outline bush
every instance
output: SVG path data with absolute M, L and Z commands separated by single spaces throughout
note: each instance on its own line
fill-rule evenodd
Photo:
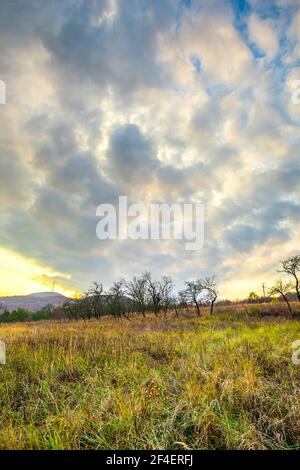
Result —
M 52 313 L 50 309 L 43 309 L 39 311 L 38 311 L 33 314 L 31 319 L 34 321 L 44 320 L 48 320 L 52 318 Z
M 250 316 L 260 316 L 261 312 L 261 309 L 259 305 L 254 305 L 256 306 L 252 306 L 249 308 L 249 312 Z
M 17 309 L 10 312 L 7 311 L 1 315 L 0 320 L 2 322 L 23 322 L 31 320 L 31 315 L 30 311 L 27 310 L 22 308 Z

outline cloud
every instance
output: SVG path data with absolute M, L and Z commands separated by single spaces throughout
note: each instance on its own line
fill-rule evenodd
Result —
M 190 56 L 194 56 L 199 57 L 202 70 L 211 86 L 221 82 L 226 86 L 232 86 L 236 81 L 240 81 L 241 86 L 247 83 L 253 72 L 251 65 L 251 52 L 234 26 L 234 19 L 233 12 L 227 2 L 210 2 L 206 5 L 198 1 L 193 9 L 187 12 L 180 33 L 180 47 Z
M 152 179 L 159 164 L 155 154 L 155 149 L 149 138 L 145 137 L 137 126 L 132 124 L 128 124 L 112 130 L 110 137 L 110 141 L 107 156 L 107 163 L 111 180 L 115 179 L 122 185 L 124 189 L 132 187 L 132 185 L 137 186 L 146 185 Z
M 293 16 L 292 20 L 291 20 L 289 28 L 287 34 L 288 39 L 291 41 L 293 49 L 292 50 L 291 56 L 288 61 L 294 61 L 299 60 L 300 56 L 299 46 L 300 44 L 300 5 L 298 4 L 299 9 L 298 10 Z
M 299 38 L 297 2 L 277 1 L 277 8 L 256 2 L 241 12 L 228 1 L 194 1 L 189 5 L 173 0 L 106 0 L 102 2 L 79 0 L 44 2 L 38 0 L 27 5 L 20 1 L 0 3 L 1 76 L 7 83 L 8 103 L 0 108 L 0 246 L 46 267 L 50 273 L 62 273 L 68 277 L 67 288 L 85 289 L 95 278 L 107 285 L 115 278 L 133 275 L 147 268 L 156 273 L 165 272 L 174 276 L 179 288 L 184 279 L 216 273 L 222 281 L 221 295 L 235 296 L 234 283 L 237 278 L 255 283 L 275 272 L 280 258 L 297 250 L 299 245 L 299 119 L 297 107 L 291 104 L 290 82 L 297 77 Z M 119 194 L 127 194 L 132 202 L 205 202 L 205 245 L 199 253 L 186 252 L 182 241 L 99 241 L 96 237 L 96 207 L 103 202 L 117 204 Z M 47 286 L 48 278 L 39 277 Z
M 273 20 L 264 20 L 260 18 L 255 14 L 252 14 L 250 17 L 248 26 L 251 40 L 255 43 L 260 50 L 266 55 L 268 60 L 274 59 L 278 53 L 279 49 L 279 40 L 276 25 Z
M 129 0 L 126 4 L 121 1 L 115 2 L 115 12 L 113 16 L 107 15 L 106 9 L 109 2 L 104 3 L 100 10 L 95 2 L 80 2 L 76 7 L 72 8 L 69 17 L 55 34 L 47 29 L 41 33 L 44 46 L 51 55 L 53 63 L 60 68 L 60 72 L 71 79 L 75 77 L 78 82 L 89 80 L 102 89 L 108 90 L 112 86 L 122 94 L 130 94 L 135 92 L 140 88 L 154 88 L 166 86 L 169 78 L 165 75 L 165 70 L 156 53 L 157 41 L 157 36 L 174 21 L 176 10 L 172 1 L 166 0 L 149 2 L 144 0 Z

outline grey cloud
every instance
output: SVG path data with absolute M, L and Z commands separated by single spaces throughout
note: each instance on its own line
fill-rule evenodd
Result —
M 101 170 L 99 163 L 93 153 L 88 151 L 84 152 L 79 148 L 75 138 L 75 132 L 76 120 L 73 126 L 62 123 L 50 122 L 42 118 L 36 128 L 34 120 L 27 126 L 31 131 L 32 139 L 35 143 L 35 151 L 32 162 L 33 166 L 44 175 L 48 184 L 60 191 L 65 193 L 66 197 L 75 197 L 86 204 L 91 204 L 95 206 L 103 202 L 114 201 L 118 193 L 116 187 L 105 178 Z
M 43 43 L 52 56 L 54 63 L 59 66 L 70 79 L 76 77 L 84 81 L 92 81 L 101 89 L 112 86 L 123 93 L 135 92 L 140 87 L 151 87 L 155 88 L 167 85 L 167 78 L 164 66 L 157 57 L 156 33 L 167 28 L 175 18 L 176 3 L 168 0 L 150 2 L 134 0 L 129 0 L 125 2 L 117 2 L 118 8 L 115 16 L 109 21 L 104 21 L 99 25 L 92 26 L 92 21 L 100 13 L 95 11 L 96 2 L 81 2 L 80 6 L 73 10 L 73 15 L 64 23 L 56 34 L 51 31 L 42 35 Z
M 1 204 L 9 206 L 24 206 L 30 197 L 31 189 L 28 184 L 31 180 L 31 176 L 27 166 L 23 164 L 19 157 L 9 145 L 0 145 L 0 196 Z
M 239 224 L 231 229 L 229 229 L 225 235 L 225 241 L 235 250 L 243 252 L 251 252 L 256 246 L 261 244 L 270 239 L 278 241 L 287 241 L 289 238 L 289 234 L 288 230 L 280 229 L 282 228 L 272 226 L 271 231 L 269 226 L 257 227 L 243 224 Z
M 107 154 L 107 165 L 110 176 L 118 181 L 126 187 L 133 184 L 138 185 L 143 185 L 152 180 L 155 172 L 159 165 L 155 152 L 155 149 L 150 139 L 144 136 L 140 129 L 135 125 L 129 124 L 124 126 L 118 127 L 111 133 L 109 148 Z

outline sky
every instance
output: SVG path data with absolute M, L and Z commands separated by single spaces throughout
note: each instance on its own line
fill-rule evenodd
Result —
M 262 281 L 269 285 L 278 276 L 277 269 L 281 259 L 300 252 L 300 165 L 299 154 L 300 106 L 292 103 L 293 82 L 300 79 L 300 0 L 97 0 L 0 0 L 0 79 L 6 83 L 6 104 L 0 107 L 0 294 L 9 295 L 51 290 L 54 281 L 56 290 L 69 295 L 86 290 L 92 281 L 102 282 L 106 288 L 116 279 L 133 277 L 147 269 L 157 275 L 171 275 L 180 290 L 184 280 L 216 274 L 221 298 L 242 298 L 254 289 L 260 294 Z M 187 251 L 182 240 L 99 240 L 96 236 L 96 207 L 103 203 L 116 204 L 119 195 L 127 195 L 130 202 L 205 203 L 205 244 L 199 251 Z

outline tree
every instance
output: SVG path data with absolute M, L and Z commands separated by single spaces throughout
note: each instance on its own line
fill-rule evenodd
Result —
M 288 307 L 290 313 L 292 316 L 292 310 L 288 299 L 287 296 L 290 292 L 290 290 L 292 287 L 292 283 L 290 282 L 284 283 L 282 280 L 278 280 L 269 290 L 269 294 L 270 296 L 281 295 L 285 301 Z
M 168 308 L 174 311 L 175 312 L 175 316 L 177 317 L 179 316 L 179 312 L 181 305 L 180 303 L 181 301 L 180 297 L 174 295 L 169 298 L 167 302 L 166 308 Z
M 82 319 L 86 319 L 89 314 L 88 307 L 85 296 L 84 296 L 74 299 L 70 299 L 65 302 L 62 307 L 63 316 L 68 319 L 73 319 L 77 320 Z
M 24 308 L 17 308 L 9 313 L 9 322 L 23 322 L 31 320 L 31 312 L 28 310 Z
M 196 306 L 196 312 L 199 317 L 201 314 L 200 307 L 201 303 L 200 299 L 204 289 L 201 280 L 197 280 L 195 281 L 186 281 L 185 284 L 186 287 L 184 291 L 181 292 L 181 295 L 185 296 L 186 299 L 191 302 Z
M 92 316 L 96 318 L 98 318 L 102 315 L 103 305 L 103 285 L 96 282 L 94 282 L 86 294 L 85 293 L 85 298 L 89 312 L 88 314 L 89 318 Z
M 54 311 L 54 309 L 52 305 L 47 305 L 40 310 L 35 312 L 32 316 L 32 320 L 35 321 L 43 320 L 47 320 L 51 319 L 52 315 L 52 314 Z
M 178 294 L 178 307 L 180 310 L 185 309 L 185 311 L 188 307 L 188 304 L 186 295 L 185 291 L 180 291 Z
M 248 299 L 251 300 L 258 300 L 259 298 L 260 297 L 256 294 L 257 293 L 253 291 L 249 293 Z
M 147 279 L 145 274 L 142 274 L 140 278 L 134 277 L 132 281 L 127 282 L 123 280 L 125 287 L 127 297 L 133 302 L 133 306 L 137 309 L 137 311 L 141 312 L 144 317 L 146 317 L 147 297 Z
M 299 278 L 300 270 L 300 255 L 296 255 L 296 256 L 291 257 L 281 262 L 282 268 L 279 272 L 283 272 L 293 277 L 294 279 L 295 284 L 295 288 L 298 300 L 300 303 L 300 282 Z
M 157 316 L 161 309 L 163 305 L 167 303 L 167 301 L 170 297 L 173 285 L 172 279 L 170 277 L 164 276 L 159 280 L 153 280 L 151 273 L 147 272 L 146 271 L 145 276 L 147 288 L 147 292 L 151 306 L 155 315 Z
M 0 304 L 0 321 L 1 323 L 5 323 L 10 321 L 9 316 L 10 316 L 9 312 L 7 308 L 8 307 L 1 303 Z
M 0 315 L 1 315 L 7 312 L 7 307 L 2 303 L 0 303 Z
M 107 294 L 109 308 L 110 312 L 115 318 L 119 318 L 123 316 L 128 319 L 129 319 L 126 313 L 126 310 L 129 306 L 126 300 L 125 294 L 123 289 L 124 285 L 123 279 L 119 281 L 115 281 L 113 285 L 109 290 Z
M 211 276 L 213 277 L 207 277 L 200 281 L 202 288 L 202 289 L 206 291 L 206 300 L 211 303 L 210 304 L 210 315 L 214 314 L 213 313 L 214 304 L 216 301 L 218 296 L 215 276 Z

